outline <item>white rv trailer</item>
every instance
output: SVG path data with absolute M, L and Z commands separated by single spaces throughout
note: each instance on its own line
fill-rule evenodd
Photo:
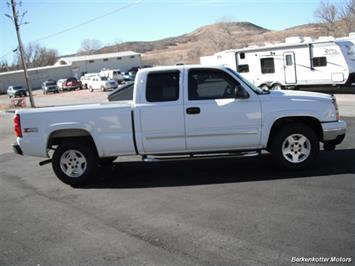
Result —
M 288 37 L 284 43 L 262 46 L 252 46 L 242 49 L 221 51 L 211 56 L 200 57 L 200 63 L 203 65 L 224 65 L 238 72 L 254 84 L 264 89 L 274 89 L 291 88 L 310 87 L 315 86 L 324 87 L 328 85 L 333 86 L 355 86 L 355 53 L 354 44 L 348 40 L 336 40 L 332 37 L 321 37 L 317 40 L 313 40 L 308 37 L 304 38 L 300 37 Z

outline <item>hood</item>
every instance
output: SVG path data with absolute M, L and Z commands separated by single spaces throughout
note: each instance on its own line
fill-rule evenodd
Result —
M 324 100 L 331 101 L 332 99 L 332 95 L 323 93 L 311 92 L 306 91 L 290 90 L 279 90 L 275 91 L 270 91 L 270 97 L 275 98 L 281 98 L 285 97 L 289 99 L 302 100 L 302 99 L 307 100 Z

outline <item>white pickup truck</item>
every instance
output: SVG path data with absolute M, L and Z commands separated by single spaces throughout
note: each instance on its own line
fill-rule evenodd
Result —
M 13 145 L 15 151 L 20 154 L 49 158 L 41 164 L 51 162 L 55 173 L 63 182 L 73 185 L 80 185 L 89 180 L 94 175 L 96 167 L 105 162 L 113 161 L 117 156 L 132 155 L 141 155 L 143 159 L 180 157 L 185 154 L 187 158 L 204 155 L 238 155 L 250 152 L 260 153 L 263 149 L 269 151 L 277 163 L 283 167 L 294 169 L 300 169 L 306 167 L 316 159 L 322 141 L 325 150 L 333 150 L 344 138 L 347 124 L 339 119 L 337 104 L 334 97 L 326 94 L 297 91 L 264 91 L 255 87 L 233 70 L 222 67 L 209 67 L 196 65 L 149 68 L 140 70 L 137 74 L 134 85 L 133 100 L 84 105 L 18 110 L 14 117 L 14 125 L 17 136 L 17 143 Z M 50 150 L 55 150 L 50 160 Z

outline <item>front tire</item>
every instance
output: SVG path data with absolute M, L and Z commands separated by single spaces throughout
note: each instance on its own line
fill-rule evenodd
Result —
M 91 146 L 86 143 L 66 141 L 60 144 L 58 148 L 54 152 L 52 160 L 52 166 L 55 173 L 58 178 L 63 182 L 70 185 L 75 186 L 82 185 L 88 182 L 93 176 L 97 166 L 97 158 L 96 154 L 94 150 Z
M 313 162 L 314 162 L 319 152 L 319 140 L 316 134 L 313 129 L 301 123 L 295 123 L 293 124 L 289 124 L 281 127 L 273 137 L 270 149 L 273 158 L 276 163 L 280 166 L 284 168 L 293 169 L 302 169 L 308 166 Z
M 282 90 L 282 88 L 281 84 L 275 83 L 277 84 L 273 84 L 271 89 L 274 90 Z

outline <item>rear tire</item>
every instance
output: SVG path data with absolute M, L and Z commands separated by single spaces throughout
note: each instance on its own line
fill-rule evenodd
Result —
M 266 84 L 262 84 L 260 87 L 260 89 L 265 90 L 263 91 L 268 91 L 270 89 Z
M 82 185 L 88 182 L 93 176 L 95 172 L 97 165 L 97 158 L 95 150 L 91 146 L 86 143 L 78 142 L 66 141 L 61 143 L 54 153 L 52 159 L 52 167 L 57 177 L 63 182 L 72 186 L 77 186 Z
M 101 91 L 104 92 L 105 91 L 105 87 L 103 86 L 101 86 Z
M 280 128 L 274 136 L 272 136 L 272 140 L 270 150 L 273 158 L 276 163 L 280 166 L 284 168 L 293 169 L 302 169 L 308 166 L 313 162 L 314 162 L 319 152 L 319 140 L 316 134 L 313 129 L 301 123 L 295 123 L 286 125 Z
M 93 92 L 93 90 L 92 86 L 89 86 L 89 91 L 92 92 Z

